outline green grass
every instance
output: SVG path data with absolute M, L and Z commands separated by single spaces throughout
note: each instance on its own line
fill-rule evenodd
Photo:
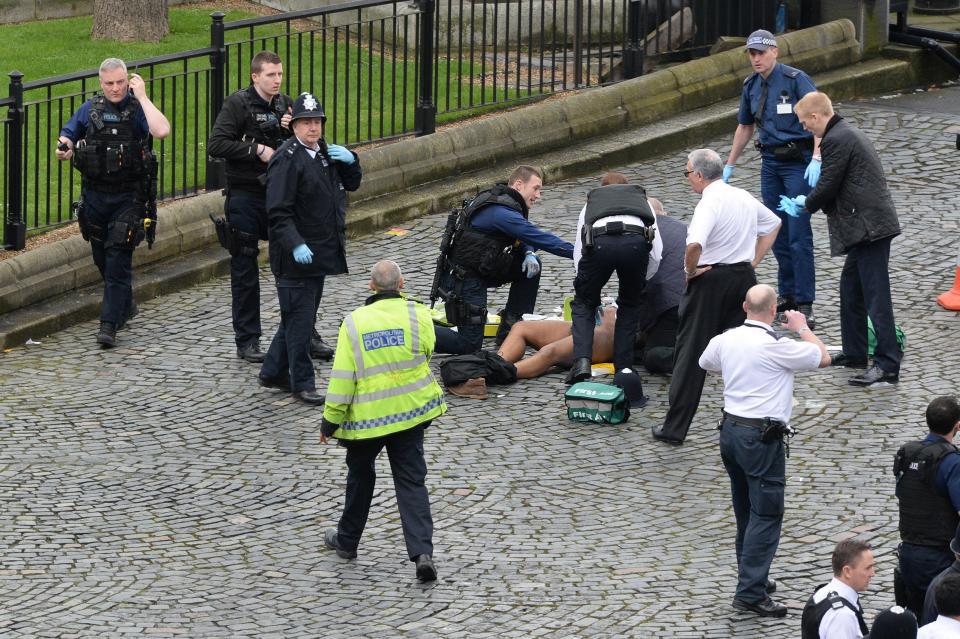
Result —
M 284 70 L 290 80 L 290 94 L 310 89 L 326 103 L 328 141 L 353 144 L 413 130 L 417 89 L 415 60 L 391 59 L 387 45 L 382 58 L 380 44 L 364 42 L 346 41 L 341 31 L 335 42 L 331 31 L 305 34 L 288 49 L 283 38 L 273 39 L 284 33 L 284 24 L 257 26 L 254 36 L 263 40 L 251 45 L 228 47 L 230 91 L 247 84 L 246 66 L 255 51 L 275 48 L 284 60 Z M 0 26 L 0 55 L 7 69 L 23 72 L 25 82 L 96 68 L 104 58 L 119 55 L 129 61 L 209 46 L 209 9 L 171 8 L 169 13 L 171 33 L 157 44 L 89 40 L 92 19 L 88 17 Z M 210 104 L 204 70 L 210 65 L 207 55 L 188 61 L 137 69 L 147 81 L 152 101 L 169 117 L 173 130 L 169 139 L 155 143 L 155 150 L 161 153 L 161 196 L 180 196 L 205 183 L 205 141 Z M 30 163 L 26 171 L 26 199 L 24 214 L 29 230 L 41 230 L 69 221 L 69 202 L 79 194 L 79 176 L 65 163 L 58 163 L 52 153 L 59 130 L 88 93 L 99 88 L 95 78 L 26 93 Z M 472 93 L 473 104 L 484 105 L 518 97 L 514 88 L 504 89 L 501 78 L 496 89 L 453 82 L 449 88 L 452 104 L 460 93 L 465 101 Z M 457 76 L 456 62 L 439 61 L 437 70 L 440 80 L 435 98 L 439 109 L 446 105 L 446 75 Z M 479 106 L 437 116 L 439 123 L 462 118 L 497 107 Z M 248 37 L 247 30 L 227 32 L 227 43 Z M 228 11 L 226 21 L 252 17 L 244 12 Z M 308 63 L 311 40 L 314 52 L 313 74 Z M 459 73 L 469 75 L 470 61 L 463 61 Z M 356 83 L 358 68 L 362 71 L 359 103 Z M 304 61 L 298 69 L 298 43 Z M 187 92 L 181 74 L 187 70 Z M 349 81 L 349 103 L 345 98 Z M 337 104 L 332 103 L 336 87 Z M 34 162 L 40 165 L 35 176 Z

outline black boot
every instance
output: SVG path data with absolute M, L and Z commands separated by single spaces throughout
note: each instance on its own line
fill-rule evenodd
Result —
M 813 312 L 812 306 L 812 302 L 800 302 L 797 306 L 798 311 L 804 314 L 808 327 L 811 331 L 815 329 L 816 325 L 816 319 Z
M 517 315 L 504 311 L 499 314 L 500 320 L 495 339 L 495 345 L 499 348 L 505 340 L 513 325 L 522 320 L 522 315 Z
M 578 358 L 573 361 L 572 366 L 565 379 L 566 384 L 571 385 L 578 382 L 586 380 L 591 378 L 592 373 L 591 358 Z
M 139 309 L 135 302 L 132 299 L 124 317 L 121 321 L 116 328 L 117 331 L 122 330 L 126 326 L 128 322 L 136 317 L 139 313 Z
M 332 348 L 324 342 L 316 329 L 314 328 L 310 343 L 310 356 L 316 359 L 327 361 L 331 360 L 334 355 L 334 349 Z
M 116 346 L 116 327 L 114 323 L 101 321 L 98 333 L 96 337 L 97 342 L 104 348 L 110 348 Z

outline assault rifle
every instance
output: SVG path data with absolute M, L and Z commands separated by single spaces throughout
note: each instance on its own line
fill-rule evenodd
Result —
M 448 273 L 451 268 L 449 256 L 452 252 L 454 240 L 458 229 L 461 213 L 469 202 L 464 200 L 461 208 L 455 208 L 448 215 L 440 244 L 440 250 L 430 294 L 430 307 L 434 307 L 438 299 L 442 299 L 446 302 L 450 292 L 441 289 L 441 284 L 444 275 Z

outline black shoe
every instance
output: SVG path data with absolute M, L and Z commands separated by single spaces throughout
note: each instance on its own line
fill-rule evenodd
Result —
M 776 311 L 778 314 L 788 310 L 797 310 L 798 306 L 794 297 L 790 296 L 778 296 L 777 301 L 777 306 Z
M 844 352 L 834 352 L 829 354 L 831 355 L 831 366 L 867 369 L 867 358 L 862 359 L 849 357 Z
M 135 318 L 139 313 L 139 309 L 135 302 L 132 299 L 130 305 L 128 308 L 126 315 L 116 327 L 118 331 L 123 329 L 129 321 Z
M 816 319 L 813 313 L 812 302 L 801 302 L 797 304 L 797 310 L 805 316 L 808 328 L 812 331 L 816 326 Z
M 889 373 L 885 371 L 875 364 L 865 372 L 849 379 L 848 382 L 850 385 L 866 387 L 877 383 L 884 382 L 894 384 L 899 382 L 899 373 Z
M 333 529 L 327 529 L 324 534 L 324 541 L 327 548 L 336 551 L 337 556 L 343 559 L 354 559 L 358 556 L 356 550 L 351 551 L 343 549 L 339 545 L 337 531 Z
M 258 382 L 260 386 L 267 388 L 279 389 L 287 392 L 291 392 L 292 388 L 288 379 L 280 378 L 268 377 L 260 373 L 258 376 Z
M 590 358 L 576 358 L 573 362 L 571 367 L 565 379 L 565 383 L 569 385 L 592 378 L 592 368 Z
M 522 316 L 503 311 L 499 314 L 500 320 L 495 338 L 495 345 L 499 348 L 507 337 L 513 325 L 522 320 Z
M 310 344 L 310 355 L 312 358 L 326 361 L 330 361 L 334 356 L 334 349 L 325 343 L 316 330 L 314 329 Z
M 735 598 L 733 601 L 733 607 L 739 610 L 747 612 L 751 612 L 764 617 L 784 617 L 787 613 L 787 609 L 785 605 L 777 603 L 768 596 L 762 601 L 755 603 L 748 602 Z
M 765 585 L 765 589 L 768 594 L 772 594 L 776 592 L 778 585 L 776 581 L 772 579 L 767 579 Z
M 261 363 L 266 359 L 266 354 L 261 351 L 258 342 L 254 342 L 237 349 L 237 357 L 243 359 L 248 362 L 255 363 Z
M 316 392 L 315 390 L 304 390 L 302 391 L 294 392 L 293 397 L 299 401 L 311 405 L 319 406 L 325 404 L 325 396 Z
M 662 425 L 658 425 L 651 427 L 651 434 L 655 440 L 678 446 L 683 444 L 684 440 L 674 438 L 664 435 Z
M 435 566 L 431 556 L 426 554 L 421 554 L 415 559 L 416 567 L 416 575 L 420 582 L 431 582 L 437 580 L 437 574 Z
M 110 348 L 116 346 L 116 327 L 114 323 L 101 321 L 100 324 L 98 333 L 95 340 L 104 348 Z

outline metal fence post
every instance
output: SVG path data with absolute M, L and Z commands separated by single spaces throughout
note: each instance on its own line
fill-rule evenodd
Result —
M 22 208 L 23 204 L 23 119 L 24 115 L 23 98 L 23 74 L 17 71 L 10 72 L 9 95 L 13 100 L 13 104 L 9 107 L 8 150 L 6 169 L 7 174 L 6 213 L 4 221 L 4 248 L 8 250 L 21 250 L 25 247 L 26 231 Z
M 212 131 L 217 116 L 223 106 L 225 85 L 224 57 L 225 59 L 224 13 L 218 11 L 211 14 L 212 21 L 210 28 L 210 46 L 213 51 L 210 55 L 211 71 L 210 91 L 212 95 L 208 96 L 209 112 L 209 130 Z M 207 153 L 205 186 L 208 191 L 219 189 L 225 186 L 224 161 L 212 158 Z
M 629 0 L 627 10 L 627 39 L 623 61 L 623 79 L 632 79 L 642 74 L 642 56 L 639 30 L 640 16 L 640 9 L 639 11 L 640 0 Z
M 420 27 L 418 35 L 419 60 L 418 64 L 420 73 L 417 103 L 414 118 L 415 131 L 417 136 L 429 135 L 435 132 L 436 118 L 436 107 L 434 99 L 433 67 L 434 63 L 434 24 L 435 0 L 414 0 L 420 11 Z
M 574 30 L 573 37 L 574 79 L 574 88 L 580 88 L 583 83 L 583 42 L 582 38 L 583 28 L 583 0 L 574 0 Z

